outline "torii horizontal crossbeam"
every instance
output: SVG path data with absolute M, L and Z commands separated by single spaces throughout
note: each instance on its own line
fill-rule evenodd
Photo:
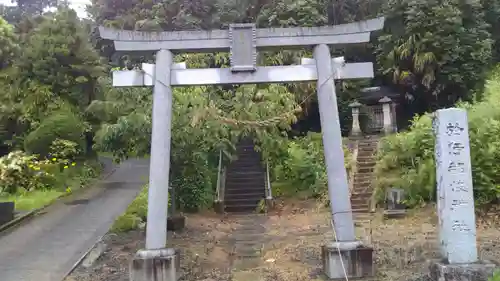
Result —
M 304 82 L 318 80 L 316 64 L 307 64 L 305 65 L 280 66 L 264 67 L 258 67 L 255 72 L 250 72 L 232 73 L 229 68 L 189 69 L 180 69 L 176 67 L 171 70 L 171 86 L 178 86 L 214 85 L 231 84 L 248 84 L 271 83 Z M 154 67 L 149 64 L 145 64 L 147 68 L 143 66 L 143 70 L 117 71 L 113 72 L 113 86 L 117 87 L 136 86 L 154 86 Z M 373 63 L 348 63 L 343 65 L 334 64 L 334 74 L 333 79 L 350 79 L 373 78 Z
M 101 38 L 111 40 L 113 40 L 117 51 L 156 51 L 161 49 L 165 49 L 175 52 L 200 52 L 227 51 L 230 46 L 230 37 L 229 30 L 191 31 L 163 32 L 149 32 L 118 30 L 100 26 L 99 29 Z M 272 28 L 264 28 L 256 29 L 256 40 L 255 44 L 258 49 L 266 49 L 280 47 L 304 47 L 325 44 L 329 45 L 338 44 L 363 43 L 370 41 L 370 32 L 382 29 L 384 24 L 384 17 L 357 22 L 333 26 L 316 27 Z

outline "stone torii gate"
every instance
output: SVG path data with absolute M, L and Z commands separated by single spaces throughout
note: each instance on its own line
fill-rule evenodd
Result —
M 345 63 L 342 58 L 332 59 L 328 45 L 336 45 L 369 42 L 371 32 L 383 29 L 384 17 L 360 22 L 331 26 L 307 28 L 279 28 L 257 29 L 255 24 L 231 24 L 228 30 L 165 32 L 147 32 L 116 30 L 103 27 L 99 28 L 101 38 L 113 40 L 116 51 L 131 52 L 156 51 L 156 64 L 143 64 L 143 70 L 119 71 L 113 72 L 113 85 L 121 87 L 126 86 L 154 86 L 152 126 L 152 135 L 146 240 L 146 249 L 138 251 L 132 263 L 130 277 L 132 281 L 175 280 L 179 278 L 179 257 L 175 249 L 166 249 L 167 231 L 167 210 L 170 161 L 172 94 L 172 86 L 241 84 L 317 81 L 317 90 L 327 172 L 329 196 L 336 240 L 323 247 L 324 269 L 329 278 L 360 277 L 367 274 L 365 270 L 359 270 L 361 261 L 351 258 L 361 256 L 359 249 L 366 249 L 356 239 L 349 195 L 348 180 L 344 164 L 344 156 L 335 90 L 334 79 L 373 78 L 373 63 Z M 314 59 L 302 59 L 301 65 L 259 67 L 256 62 L 257 50 L 288 49 L 296 47 L 313 47 Z M 198 52 L 230 51 L 231 68 L 186 69 L 185 64 L 173 64 L 173 53 Z

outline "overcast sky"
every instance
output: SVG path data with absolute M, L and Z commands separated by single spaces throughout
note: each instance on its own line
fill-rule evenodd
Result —
M 70 7 L 76 11 L 79 17 L 86 17 L 87 15 L 85 11 L 85 5 L 86 5 L 90 4 L 90 0 L 68 0 L 70 4 Z M 11 0 L 0 0 L 0 4 L 7 5 L 12 5 L 11 2 Z

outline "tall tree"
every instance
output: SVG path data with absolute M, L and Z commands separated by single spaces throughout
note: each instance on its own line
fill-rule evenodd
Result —
M 386 83 L 398 85 L 405 95 L 412 98 L 416 113 L 421 113 L 428 110 L 450 105 L 461 99 L 470 99 L 475 89 L 483 84 L 486 72 L 491 64 L 492 60 L 492 41 L 488 25 L 485 20 L 484 9 L 479 1 L 455 0 L 435 0 L 425 1 L 403 0 L 387 0 L 383 8 L 383 14 L 387 17 L 385 27 L 384 34 L 378 38 L 377 57 L 381 72 L 389 79 Z
M 21 82 L 36 81 L 50 87 L 50 91 L 72 105 L 82 109 L 89 105 L 95 97 L 98 78 L 103 74 L 105 69 L 102 64 L 99 56 L 90 43 L 88 35 L 81 22 L 73 10 L 62 9 L 48 19 L 43 21 L 27 34 L 25 46 L 21 57 L 17 62 Z
M 17 36 L 14 32 L 14 27 L 7 23 L 0 15 L 0 70 L 10 65 L 17 54 L 19 50 L 19 45 L 17 40 Z

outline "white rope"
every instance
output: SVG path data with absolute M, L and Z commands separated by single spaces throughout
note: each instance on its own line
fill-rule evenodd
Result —
M 346 281 L 350 281 L 349 280 L 345 266 L 341 252 L 338 240 L 337 233 L 336 233 L 333 221 L 333 217 L 332 216 L 331 225 L 333 230 L 335 242 L 336 244 L 339 257 L 343 271 L 344 275 Z

